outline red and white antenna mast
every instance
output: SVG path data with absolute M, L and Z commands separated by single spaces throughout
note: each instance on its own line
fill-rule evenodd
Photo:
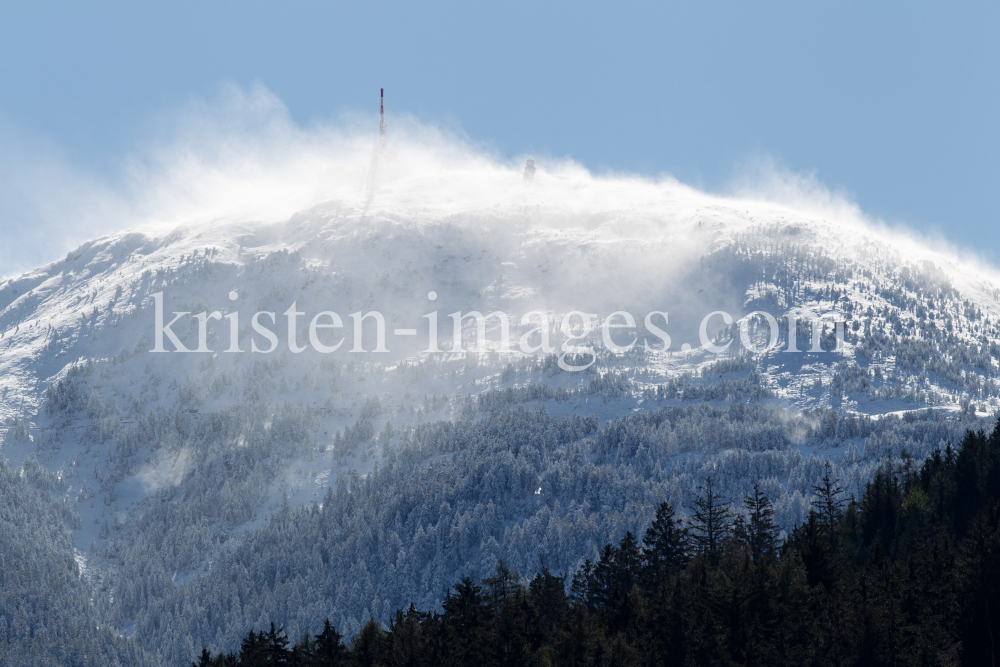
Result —
M 380 136 L 379 143 L 380 147 L 386 147 L 386 127 L 384 109 L 384 88 L 380 88 Z

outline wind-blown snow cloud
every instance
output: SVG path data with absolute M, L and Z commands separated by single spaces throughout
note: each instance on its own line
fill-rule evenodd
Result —
M 668 177 L 654 179 L 628 174 L 595 175 L 569 159 L 539 159 L 540 177 L 528 187 L 519 178 L 525 156 L 499 157 L 463 138 L 389 112 L 391 157 L 374 163 L 375 126 L 366 114 L 347 115 L 334 122 L 303 127 L 293 121 L 283 103 L 260 83 L 247 89 L 227 84 L 213 102 L 194 101 L 170 117 L 160 137 L 122 161 L 119 174 L 101 177 L 71 164 L 57 149 L 20 138 L 12 128 L 0 125 L 0 142 L 5 148 L 0 165 L 0 225 L 5 241 L 0 252 L 0 275 L 11 275 L 55 259 L 87 239 L 113 231 L 139 227 L 161 230 L 224 220 L 278 222 L 328 199 L 358 205 L 373 213 L 443 216 L 519 207 L 537 229 L 590 229 L 599 243 L 602 232 L 643 241 L 666 220 L 694 213 L 680 210 L 678 196 L 697 193 Z M 828 190 L 811 174 L 795 174 L 782 169 L 767 157 L 750 161 L 723 196 L 709 197 L 719 204 L 752 218 L 757 211 L 779 207 L 854 230 L 867 230 L 923 256 L 933 246 L 934 255 L 988 274 L 994 271 L 971 252 L 868 218 L 844 193 Z M 671 262 L 695 258 L 702 248 L 676 237 Z
M 900 221 L 891 222 L 867 216 L 847 191 L 829 188 L 819 180 L 814 172 L 792 172 L 769 155 L 756 155 L 739 166 L 737 175 L 724 190 L 725 197 L 757 204 L 779 204 L 799 213 L 826 220 L 831 224 L 855 232 L 873 234 L 909 254 L 911 259 L 927 259 L 948 264 L 997 280 L 1000 276 L 996 267 L 973 249 L 959 246 L 939 233 L 919 231 Z

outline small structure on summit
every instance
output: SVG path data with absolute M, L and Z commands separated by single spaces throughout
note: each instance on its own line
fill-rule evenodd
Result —
M 536 169 L 535 161 L 532 159 L 527 159 L 524 169 L 524 181 L 532 181 L 535 175 Z

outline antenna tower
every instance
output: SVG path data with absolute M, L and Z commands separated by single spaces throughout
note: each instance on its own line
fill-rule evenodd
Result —
M 380 134 L 379 143 L 380 147 L 386 147 L 386 127 L 384 109 L 384 88 L 380 88 Z

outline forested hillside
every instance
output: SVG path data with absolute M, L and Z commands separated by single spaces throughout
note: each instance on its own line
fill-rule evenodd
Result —
M 74 552 L 72 541 L 62 522 L 71 509 L 40 494 L 35 486 L 53 483 L 36 462 L 19 472 L 0 458 L 0 664 L 4 667 L 27 667 L 50 664 L 90 667 L 156 664 L 142 649 L 101 623 L 103 597 L 91 598 L 91 591 L 104 586 L 99 576 L 87 571 L 86 560 Z
M 996 659 L 994 636 L 1000 629 L 1000 424 L 990 434 L 968 432 L 958 447 L 935 451 L 925 460 L 880 468 L 859 498 L 850 498 L 829 471 L 812 491 L 815 506 L 783 541 L 769 497 L 756 486 L 739 504 L 729 504 L 711 477 L 705 478 L 689 521 L 682 521 L 669 502 L 664 500 L 644 532 L 604 546 L 597 562 L 587 561 L 571 575 L 553 572 L 542 558 L 534 576 L 522 579 L 502 561 L 481 581 L 464 578 L 450 588 L 440 610 L 421 611 L 412 604 L 396 610 L 386 627 L 372 619 L 347 644 L 330 621 L 312 620 L 316 632 L 291 643 L 283 629 L 272 625 L 244 636 L 238 651 L 213 655 L 206 650 L 194 667 L 271 665 L 350 666 L 710 665 L 991 665 Z
M 413 154 L 381 176 L 347 165 L 358 179 L 335 178 L 323 201 L 282 218 L 165 222 L 89 241 L 58 261 L 0 283 L 0 453 L 9 475 L 0 553 L 25 554 L 11 572 L 38 581 L 28 596 L 22 583 L 6 585 L 0 655 L 52 631 L 55 608 L 68 615 L 56 647 L 87 640 L 93 663 L 184 665 L 205 646 L 214 653 L 235 651 L 250 629 L 282 628 L 295 639 L 326 617 L 347 638 L 358 636 L 371 618 L 386 628 L 400 607 L 441 613 L 450 585 L 491 577 L 500 562 L 525 582 L 538 572 L 540 556 L 551 572 L 575 573 L 629 533 L 641 537 L 664 500 L 689 523 L 707 480 L 735 508 L 756 489 L 768 498 L 780 540 L 790 536 L 817 508 L 814 489 L 827 473 L 857 503 L 880 469 L 899 469 L 980 429 L 990 431 L 1000 405 L 1000 274 L 993 268 L 870 224 L 855 210 L 801 210 L 778 203 L 711 196 L 672 182 L 589 175 L 573 165 L 540 173 L 527 185 L 520 170 L 475 161 L 448 172 L 439 157 Z M 575 353 L 562 323 L 571 312 L 593 318 Z M 34 564 L 55 560 L 78 568 L 49 578 L 26 574 Z M 343 324 L 314 332 L 310 323 L 333 313 Z M 378 317 L 384 318 L 385 351 L 378 351 Z M 163 332 L 172 316 L 178 345 Z

